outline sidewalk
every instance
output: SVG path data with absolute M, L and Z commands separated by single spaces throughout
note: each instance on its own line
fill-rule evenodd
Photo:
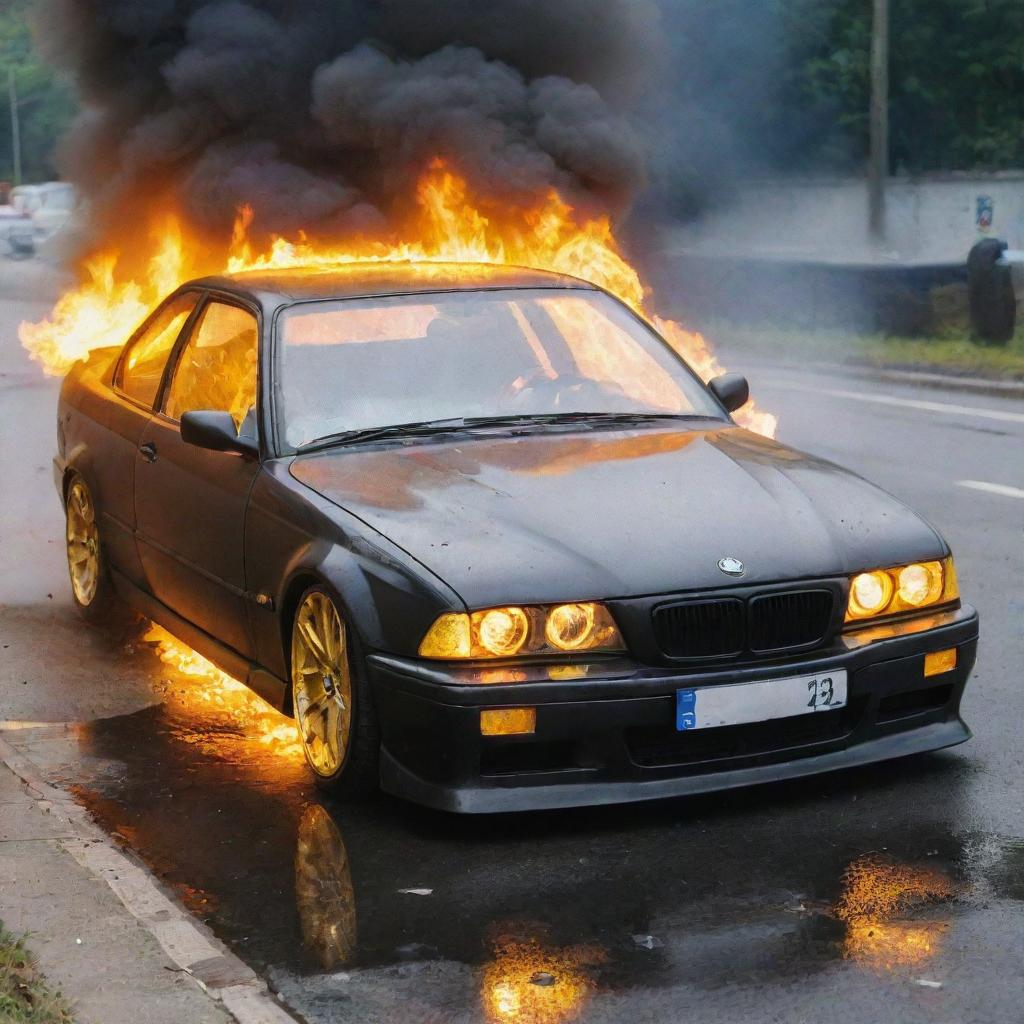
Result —
M 75 861 L 63 844 L 81 842 L 57 814 L 45 813 L 23 781 L 4 765 L 0 765 L 0 917 L 14 934 L 28 933 L 28 943 L 51 987 L 59 990 L 72 1003 L 78 1024 L 192 1024 L 225 1024 L 231 1017 L 168 959 L 157 943 L 116 897 L 109 887 Z
M 77 1024 L 282 1024 L 294 1021 L 266 991 L 264 983 L 171 899 L 145 869 L 116 847 L 69 797 L 35 777 L 34 768 L 0 735 L 0 920 L 15 934 L 28 933 L 28 944 L 48 982 L 72 1004 Z

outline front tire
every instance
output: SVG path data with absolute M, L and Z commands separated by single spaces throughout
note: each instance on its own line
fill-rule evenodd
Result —
M 82 477 L 75 474 L 68 484 L 65 503 L 66 519 L 66 550 L 73 601 L 82 618 L 95 625 L 106 626 L 120 623 L 124 610 L 116 594 L 108 569 L 99 530 L 99 516 L 90 490 Z
M 368 687 L 362 674 L 355 671 L 356 660 L 351 652 L 350 633 L 331 595 L 322 586 L 313 586 L 305 592 L 299 602 L 293 619 L 291 645 L 291 674 L 293 709 L 306 760 L 319 787 L 332 794 L 350 797 L 366 796 L 377 789 L 379 781 L 379 736 Z

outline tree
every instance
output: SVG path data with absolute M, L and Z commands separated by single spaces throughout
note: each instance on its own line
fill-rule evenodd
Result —
M 656 80 L 643 117 L 649 128 L 653 178 L 665 202 L 682 216 L 721 202 L 730 185 L 754 174 L 863 174 L 869 149 L 872 0 L 659 0 L 672 61 Z M 891 0 L 890 165 L 897 172 L 915 173 L 940 170 L 995 170 L 1024 167 L 1024 0 Z
M 1024 167 L 1024 4 L 1019 0 L 895 0 L 892 5 L 892 56 L 890 68 L 891 161 L 894 168 L 912 173 L 933 170 L 993 170 Z M 855 169 L 867 148 L 871 6 L 867 0 L 802 0 L 784 5 L 789 12 L 791 57 L 786 87 L 771 122 L 783 144 L 780 163 L 791 168 L 806 163 L 844 171 Z M 796 138 L 795 122 L 813 125 L 819 134 L 798 147 L 787 147 L 784 140 Z
M 73 90 L 54 73 L 38 56 L 33 45 L 29 24 L 30 0 L 9 0 L 0 10 L 0 180 L 13 180 L 13 157 L 11 127 L 7 99 L 8 75 L 13 68 L 18 93 L 21 130 L 23 177 L 26 182 L 46 180 L 55 176 L 53 153 L 58 138 L 71 119 L 76 109 Z

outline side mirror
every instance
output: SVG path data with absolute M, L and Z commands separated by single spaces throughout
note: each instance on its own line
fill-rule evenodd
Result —
M 709 382 L 709 388 L 729 413 L 735 412 L 747 403 L 750 397 L 750 391 L 747 379 L 739 374 L 729 373 L 720 376 Z
M 229 413 L 220 411 L 191 411 L 183 414 L 180 423 L 182 441 L 205 450 L 231 452 L 248 456 L 258 455 L 258 447 L 254 439 L 239 436 L 233 418 Z

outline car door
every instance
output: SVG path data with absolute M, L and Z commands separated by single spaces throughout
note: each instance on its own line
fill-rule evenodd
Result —
M 212 296 L 207 299 L 176 348 L 173 368 L 165 383 L 162 406 L 144 430 L 136 464 L 135 503 L 140 554 L 150 591 L 167 607 L 244 656 L 251 654 L 244 566 L 244 519 L 250 491 L 259 469 L 259 460 L 234 453 L 207 451 L 183 442 L 178 421 L 185 412 L 207 410 L 231 412 L 239 432 L 255 438 L 259 321 L 256 311 L 231 298 Z
M 87 425 L 80 427 L 86 443 L 102 454 L 89 462 L 89 478 L 103 521 L 104 544 L 111 564 L 137 586 L 146 584 L 135 540 L 134 476 L 138 447 L 147 424 L 152 417 L 166 365 L 176 342 L 199 303 L 201 292 L 185 292 L 170 297 L 148 319 L 126 345 L 116 364 L 112 380 L 112 391 L 103 396 L 102 408 L 91 409 Z

